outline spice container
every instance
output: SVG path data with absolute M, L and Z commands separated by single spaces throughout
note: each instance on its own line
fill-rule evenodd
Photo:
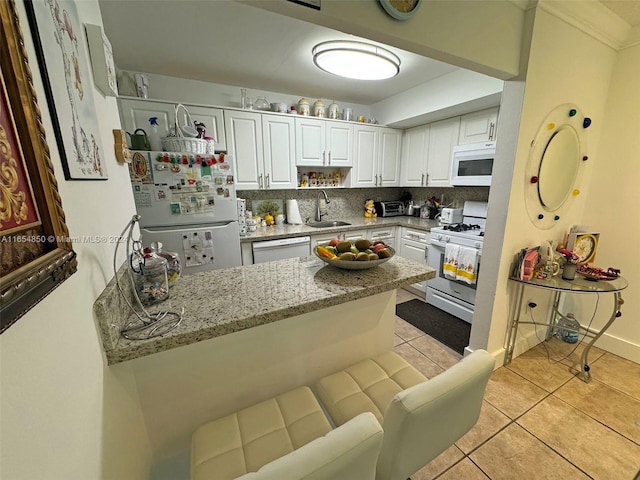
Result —
M 140 272 L 135 279 L 135 285 L 138 296 L 142 304 L 147 305 L 152 305 L 163 301 L 167 299 L 169 295 L 168 279 L 167 272 L 167 260 L 158 255 L 150 248 L 144 248 L 144 260 L 139 264 Z

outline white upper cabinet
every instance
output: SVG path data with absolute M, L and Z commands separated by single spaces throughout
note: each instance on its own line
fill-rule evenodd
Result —
M 427 185 L 427 173 L 429 134 L 430 129 L 428 125 L 421 126 L 409 129 L 404 132 L 401 171 L 401 186 L 410 186 L 423 187 Z
M 352 174 L 352 187 L 365 187 L 396 186 L 400 185 L 400 157 L 402 146 L 402 131 L 370 125 L 356 125 L 354 129 L 354 170 Z
M 167 136 L 170 130 L 175 123 L 175 107 L 177 103 L 173 102 L 153 101 L 141 99 L 134 99 L 120 98 L 118 100 L 121 120 L 124 130 L 132 134 L 136 129 L 141 128 L 149 135 L 150 128 L 149 117 L 158 117 L 158 129 L 161 137 Z M 193 126 L 193 121 L 203 122 L 208 136 L 212 136 L 216 141 L 215 147 L 216 151 L 227 150 L 223 110 L 218 108 L 186 105 L 191 117 L 191 123 L 187 118 L 183 108 L 178 111 L 178 124 L 183 125 L 188 124 Z
M 354 167 L 352 173 L 352 187 L 373 187 L 377 186 L 378 172 L 379 132 L 380 128 L 370 125 L 356 125 L 354 129 Z
M 379 133 L 378 178 L 378 186 L 392 187 L 400 185 L 400 166 L 402 143 L 402 131 L 389 128 L 381 128 Z
M 138 128 L 142 128 L 148 135 L 150 132 L 150 125 L 149 118 L 154 117 L 158 117 L 158 129 L 161 137 L 167 136 L 170 128 L 174 125 L 175 119 L 175 103 L 143 100 L 139 100 L 119 98 L 118 101 L 121 120 L 123 129 L 127 132 L 132 133 Z
M 205 124 L 206 136 L 213 137 L 215 141 L 215 151 L 227 151 L 224 123 L 224 117 L 223 110 L 218 108 L 197 106 L 186 106 L 192 121 L 190 126 L 194 127 L 193 120 Z M 186 112 L 182 109 L 179 110 L 179 122 L 181 126 L 189 123 Z
M 351 167 L 353 164 L 353 156 L 352 158 L 354 129 L 352 124 L 337 122 L 333 122 L 329 120 L 326 124 L 327 146 L 327 162 L 326 166 L 333 167 Z
M 429 136 L 428 152 L 427 175 L 427 186 L 435 187 L 450 186 L 450 175 L 452 155 L 453 148 L 458 144 L 459 133 L 460 129 L 460 117 L 456 117 L 429 124 Z
M 256 113 L 227 110 L 225 117 L 225 128 L 227 135 L 227 151 L 232 157 L 235 167 L 236 189 L 241 190 L 255 190 L 265 188 L 264 154 L 262 132 L 262 121 L 260 113 Z
M 349 167 L 353 165 L 352 151 L 353 137 L 353 125 L 351 124 L 313 118 L 295 118 L 296 138 L 296 165 L 301 166 L 332 167 Z
M 241 111 L 227 110 L 225 114 L 225 126 L 228 137 L 228 151 L 233 157 L 237 190 L 290 189 L 296 188 L 297 180 L 294 160 L 295 150 L 295 128 L 294 119 L 279 115 L 272 115 Z
M 294 118 L 278 115 L 262 114 L 262 127 L 264 154 L 264 189 L 284 189 L 297 188 L 297 175 L 295 161 L 295 125 Z
M 497 131 L 498 107 L 483 110 L 461 116 L 460 128 L 458 144 L 465 144 L 480 143 L 488 141 L 495 141 L 497 137 Z

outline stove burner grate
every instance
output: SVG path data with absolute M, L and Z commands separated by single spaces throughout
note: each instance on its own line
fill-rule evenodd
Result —
M 463 232 L 471 230 L 479 230 L 481 229 L 480 225 L 474 224 L 453 224 L 449 225 L 445 225 L 442 229 L 457 232 Z M 482 231 L 481 234 L 483 233 Z

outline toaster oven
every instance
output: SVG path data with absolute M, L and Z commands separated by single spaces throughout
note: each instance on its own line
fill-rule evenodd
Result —
M 401 201 L 382 201 L 380 202 L 374 202 L 374 207 L 378 216 L 383 217 L 400 216 L 404 215 L 404 203 Z

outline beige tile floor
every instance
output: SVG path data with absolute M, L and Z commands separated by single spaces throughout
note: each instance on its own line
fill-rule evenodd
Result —
M 444 479 L 448 480 L 467 479 L 521 480 L 526 479 L 591 479 L 632 480 L 640 469 L 640 365 L 594 347 L 589 354 L 592 380 L 588 385 L 573 375 L 582 347 L 565 343 L 554 338 L 513 359 L 512 364 L 495 369 L 488 384 L 480 417 L 476 426 L 451 447 L 414 475 L 411 480 Z M 436 341 L 397 316 L 395 351 L 430 378 L 460 360 L 462 356 Z M 398 290 L 397 303 L 418 297 L 404 290 Z

